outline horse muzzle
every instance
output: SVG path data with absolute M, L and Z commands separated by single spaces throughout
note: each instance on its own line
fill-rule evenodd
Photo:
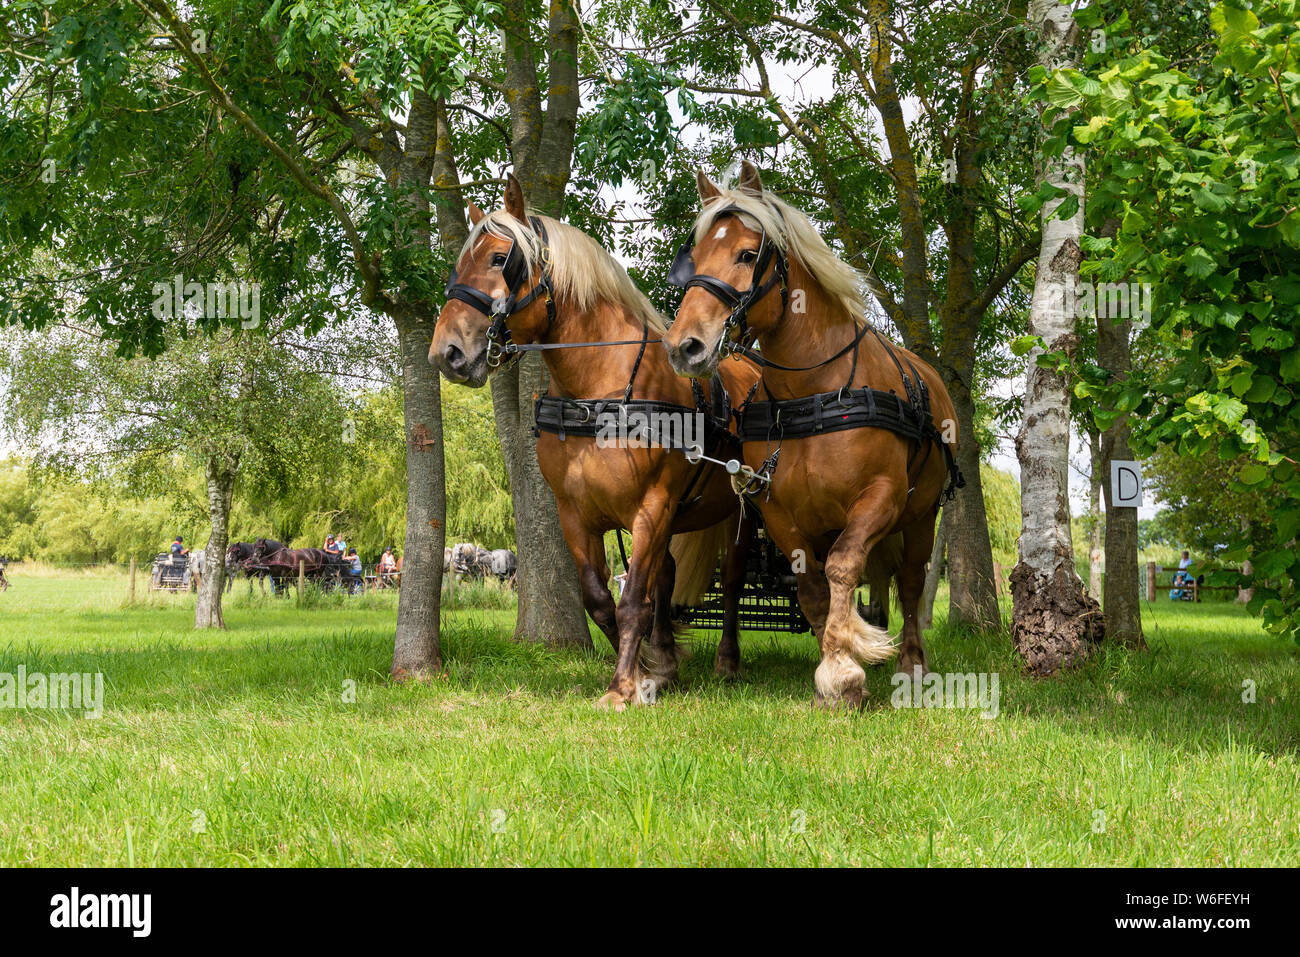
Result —
M 663 341 L 671 366 L 678 375 L 700 379 L 710 379 L 716 372 L 719 360 L 718 342 L 714 341 L 711 345 L 700 337 L 689 335 L 674 337 L 670 335 L 664 337 Z
M 479 388 L 486 384 L 488 372 L 486 348 L 479 349 L 471 355 L 467 353 L 460 343 L 448 341 L 432 355 L 435 364 L 443 376 L 452 382 L 475 388 Z

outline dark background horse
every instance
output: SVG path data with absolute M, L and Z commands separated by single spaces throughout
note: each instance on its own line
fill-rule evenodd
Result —
M 227 593 L 232 589 L 235 572 L 242 570 L 250 581 L 250 592 L 252 587 L 252 579 L 257 578 L 262 584 L 264 589 L 268 573 L 262 569 L 249 570 L 243 564 L 253 558 L 256 547 L 256 543 L 246 542 L 237 542 L 230 545 L 226 553 Z M 285 547 L 281 542 L 269 539 L 258 539 L 259 542 L 264 542 L 270 552 L 277 551 Z

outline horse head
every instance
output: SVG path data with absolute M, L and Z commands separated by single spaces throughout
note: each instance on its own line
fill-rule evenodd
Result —
M 428 359 L 451 381 L 477 388 L 484 385 L 490 372 L 504 364 L 499 350 L 505 342 L 526 343 L 538 341 L 550 327 L 554 314 L 549 275 L 549 253 L 540 219 L 528 215 L 520 182 L 508 173 L 503 208 L 487 215 L 471 202 L 468 209 L 472 227 L 447 284 L 447 300 L 439 316 Z
M 716 372 L 719 361 L 734 345 L 745 346 L 750 338 L 776 326 L 785 313 L 789 293 L 786 224 L 780 207 L 764 194 L 758 170 L 746 160 L 737 189 L 725 192 L 700 171 L 696 182 L 704 205 L 686 244 L 679 251 L 668 280 L 685 291 L 676 319 L 662 339 L 673 367 L 680 375 L 708 379 Z

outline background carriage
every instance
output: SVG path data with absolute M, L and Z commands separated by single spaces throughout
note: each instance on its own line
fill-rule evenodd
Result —
M 189 555 L 174 555 L 169 552 L 156 554 L 153 562 L 150 586 L 151 590 L 176 592 L 190 589 L 193 579 Z
M 738 627 L 745 631 L 785 632 L 800 634 L 810 631 L 810 626 L 797 603 L 797 582 L 790 563 L 770 539 L 756 510 L 750 508 L 748 513 L 756 525 L 754 542 L 747 555 L 745 581 L 738 609 Z M 673 621 L 699 629 L 719 630 L 723 628 L 725 611 L 720 563 L 711 583 L 696 605 L 673 608 Z

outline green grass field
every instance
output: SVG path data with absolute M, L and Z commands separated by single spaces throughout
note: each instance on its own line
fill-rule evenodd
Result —
M 893 710 L 889 668 L 869 672 L 872 706 L 858 715 L 823 713 L 810 708 L 816 651 L 811 636 L 742 635 L 745 678 L 729 686 L 712 677 L 712 640 L 697 635 L 680 684 L 654 706 L 612 715 L 592 709 L 613 667 L 607 644 L 595 655 L 556 653 L 510 641 L 511 610 L 448 611 L 444 628 L 445 679 L 398 688 L 387 681 L 395 603 L 387 594 L 296 609 L 291 601 L 249 600 L 237 586 L 224 633 L 194 633 L 189 595 L 124 607 L 124 579 L 108 573 L 23 577 L 0 600 L 0 672 L 103 672 L 105 713 L 98 721 L 59 711 L 0 710 L 0 863 L 8 865 L 1250 865 L 1295 865 L 1300 859 L 1300 655 L 1232 604 L 1154 605 L 1145 621 L 1152 650 L 1144 654 L 1109 652 L 1076 673 L 1043 682 L 1022 676 L 1007 638 L 962 636 L 938 624 L 929 641 L 935 670 L 1000 674 L 1000 715 L 989 721 L 973 710 Z M 1255 703 L 1243 703 L 1243 683 L 1254 682 Z

